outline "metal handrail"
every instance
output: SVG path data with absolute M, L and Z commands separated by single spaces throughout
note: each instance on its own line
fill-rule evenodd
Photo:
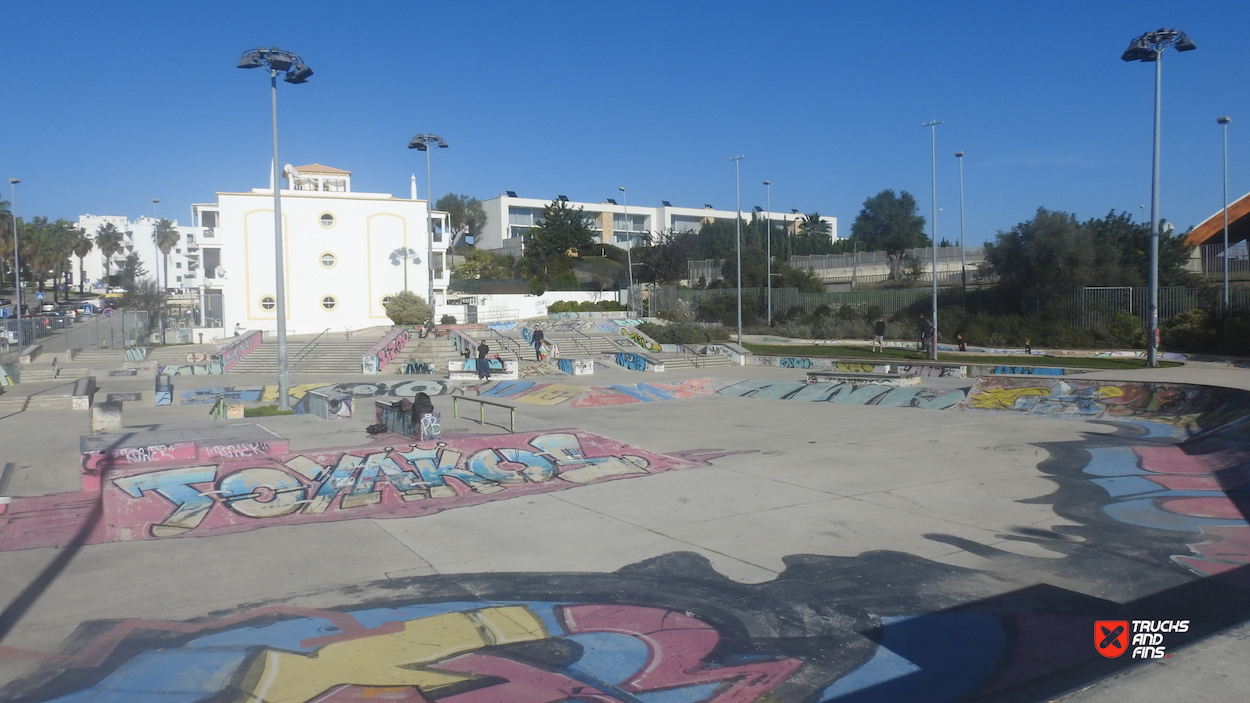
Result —
M 289 362 L 292 367 L 296 365 L 306 357 L 315 347 L 319 339 L 330 331 L 331 328 L 328 328 L 318 335 L 293 356 L 291 361 Z
M 458 400 L 462 399 L 468 401 L 479 403 L 480 417 L 479 424 L 485 425 L 485 406 L 489 405 L 506 408 L 510 411 L 509 432 L 515 433 L 515 407 L 499 403 L 461 396 L 453 395 L 453 417 L 458 419 Z
M 509 337 L 506 337 L 496 330 L 488 327 L 487 330 L 493 335 L 492 340 L 496 337 L 500 340 L 501 346 L 503 350 L 510 351 L 520 358 L 522 358 L 524 353 L 524 349 L 519 342 Z M 515 349 L 509 348 L 509 344 L 515 345 Z

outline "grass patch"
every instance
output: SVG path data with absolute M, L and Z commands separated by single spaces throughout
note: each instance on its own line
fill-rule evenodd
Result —
M 940 353 L 937 359 L 942 362 L 1013 366 L 1039 366 L 1117 370 L 1146 368 L 1146 359 L 1115 357 L 1056 357 L 1036 355 L 983 355 L 968 353 Z M 744 344 L 752 353 L 776 356 L 817 357 L 847 359 L 871 359 L 895 361 L 926 361 L 926 356 L 918 351 L 894 348 L 887 348 L 881 353 L 874 353 L 870 347 L 811 345 L 776 345 Z M 1159 360 L 1159 367 L 1171 367 L 1182 366 L 1180 362 Z
M 277 405 L 270 405 L 253 408 L 246 408 L 244 411 L 244 417 L 262 417 L 275 416 L 292 415 L 295 413 L 290 410 L 285 411 L 279 410 Z

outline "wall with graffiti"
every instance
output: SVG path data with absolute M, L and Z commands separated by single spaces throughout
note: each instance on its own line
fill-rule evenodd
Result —
M 379 374 L 394 359 L 399 355 L 411 337 L 411 330 L 406 327 L 397 327 L 389 332 L 362 356 L 362 369 L 364 374 Z
M 715 394 L 718 385 L 708 378 L 674 382 L 619 384 L 602 387 L 590 387 L 556 383 L 540 383 L 518 380 L 468 386 L 458 391 L 466 395 L 496 399 L 505 399 L 515 402 L 533 405 L 551 406 L 569 403 L 570 407 L 581 408 L 687 399 Z
M 18 365 L 14 364 L 0 364 L 0 386 L 9 386 L 16 385 L 19 381 Z
M 749 350 L 734 343 L 726 342 L 717 342 L 706 345 L 703 353 L 720 355 L 730 359 L 735 365 L 744 365 L 748 363 L 748 359 L 754 355 Z
M 661 345 L 644 333 L 631 326 L 624 326 L 619 328 L 619 332 L 635 344 L 644 349 L 651 352 L 658 352 L 662 351 Z
M 746 359 L 749 365 L 801 369 L 816 369 L 834 371 L 846 373 L 887 373 L 891 370 L 889 364 L 881 364 L 841 361 L 825 357 L 752 355 Z
M 240 361 L 263 343 L 263 336 L 261 331 L 250 331 L 220 347 L 218 353 L 214 356 L 220 358 L 222 369 L 228 372 Z
M 967 368 L 963 366 L 928 364 L 893 364 L 895 373 L 925 377 L 963 378 L 967 376 Z

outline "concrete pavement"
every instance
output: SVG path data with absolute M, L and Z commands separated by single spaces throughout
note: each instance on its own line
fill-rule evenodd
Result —
M 416 517 L 346 519 L 215 534 L 0 552 L 0 700 L 54 700 L 90 689 L 101 700 L 196 700 L 230 691 L 242 700 L 304 700 L 293 682 L 313 680 L 317 700 L 353 700 L 418 688 L 436 700 L 548 700 L 571 685 L 604 688 L 618 700 L 646 700 L 662 691 L 678 700 L 1047 700 L 1113 677 L 1070 699 L 1096 701 L 1159 693 L 1163 676 L 1195 700 L 1232 700 L 1241 685 L 1229 654 L 1244 646 L 1244 592 L 1180 566 L 1169 555 L 1189 553 L 1184 538 L 1107 518 L 1105 489 L 1089 481 L 1089 458 L 1166 445 L 1119 425 L 1062 417 L 933 409 L 949 390 L 962 396 L 972 379 L 926 378 L 927 397 L 900 396 L 903 407 L 734 396 L 736 383 L 799 381 L 801 371 L 740 366 L 645 375 L 606 367 L 591 375 L 522 378 L 536 385 L 505 394 L 494 384 L 461 392 L 517 406 L 518 432 L 540 435 L 574 427 L 633 448 L 694 462 L 682 468 L 512 497 L 507 487 L 490 500 Z M 0 465 L 12 463 L 9 495 L 32 496 L 77 490 L 86 415 L 67 411 L 28 411 L 0 418 Z M 335 668 L 333 652 L 364 653 L 389 621 L 417 632 L 453 616 L 477 621 L 494 639 L 456 651 L 488 651 L 432 665 L 419 681 L 409 672 Z M 294 377 L 291 384 L 341 384 L 358 396 L 355 419 L 330 423 L 308 416 L 263 418 L 260 423 L 290 440 L 292 452 L 366 446 L 367 392 L 384 396 L 397 383 L 434 378 L 400 377 Z M 1163 611 L 1192 620 L 1202 641 L 1159 661 L 1104 660 L 1090 644 L 1093 618 L 1144 618 Z M 147 393 L 124 410 L 128 432 L 207 425 L 208 404 L 150 405 L 152 378 L 104 376 L 99 393 Z M 1250 388 L 1243 370 L 1192 364 L 1182 369 L 1087 374 L 1083 379 L 1162 380 Z M 197 680 L 202 689 L 174 691 L 157 672 L 176 670 L 172 656 L 193 656 L 198 672 L 211 668 L 199 637 L 213 637 L 214 669 Z M 433 397 L 449 442 L 489 442 L 497 428 L 451 418 L 449 395 Z M 175 392 L 224 387 L 262 388 L 273 378 L 229 375 L 175 377 Z M 541 622 L 507 637 L 486 625 L 501 614 L 487 608 L 515 608 Z M 625 640 L 655 641 L 673 637 L 671 646 L 636 655 Z M 477 683 L 446 681 L 449 671 L 477 672 Z M 538 687 L 519 692 L 503 683 L 528 677 Z M 323 665 L 309 670 L 302 654 L 319 649 Z M 665 652 L 685 652 L 690 659 L 674 670 Z M 57 389 L 51 382 L 9 388 L 25 392 Z M 306 627 L 297 646 L 278 631 Z M 601 632 L 637 633 L 609 646 Z M 428 603 L 466 602 L 434 614 Z M 549 641 L 546 655 L 522 642 Z M 311 640 L 344 632 L 334 645 Z M 672 631 L 650 622 L 681 621 Z

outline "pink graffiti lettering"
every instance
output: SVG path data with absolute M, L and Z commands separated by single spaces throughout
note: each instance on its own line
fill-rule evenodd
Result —
M 245 442 L 229 445 L 213 445 L 204 448 L 207 459 L 218 458 L 235 459 L 266 455 L 269 450 L 269 444 L 262 442 Z

